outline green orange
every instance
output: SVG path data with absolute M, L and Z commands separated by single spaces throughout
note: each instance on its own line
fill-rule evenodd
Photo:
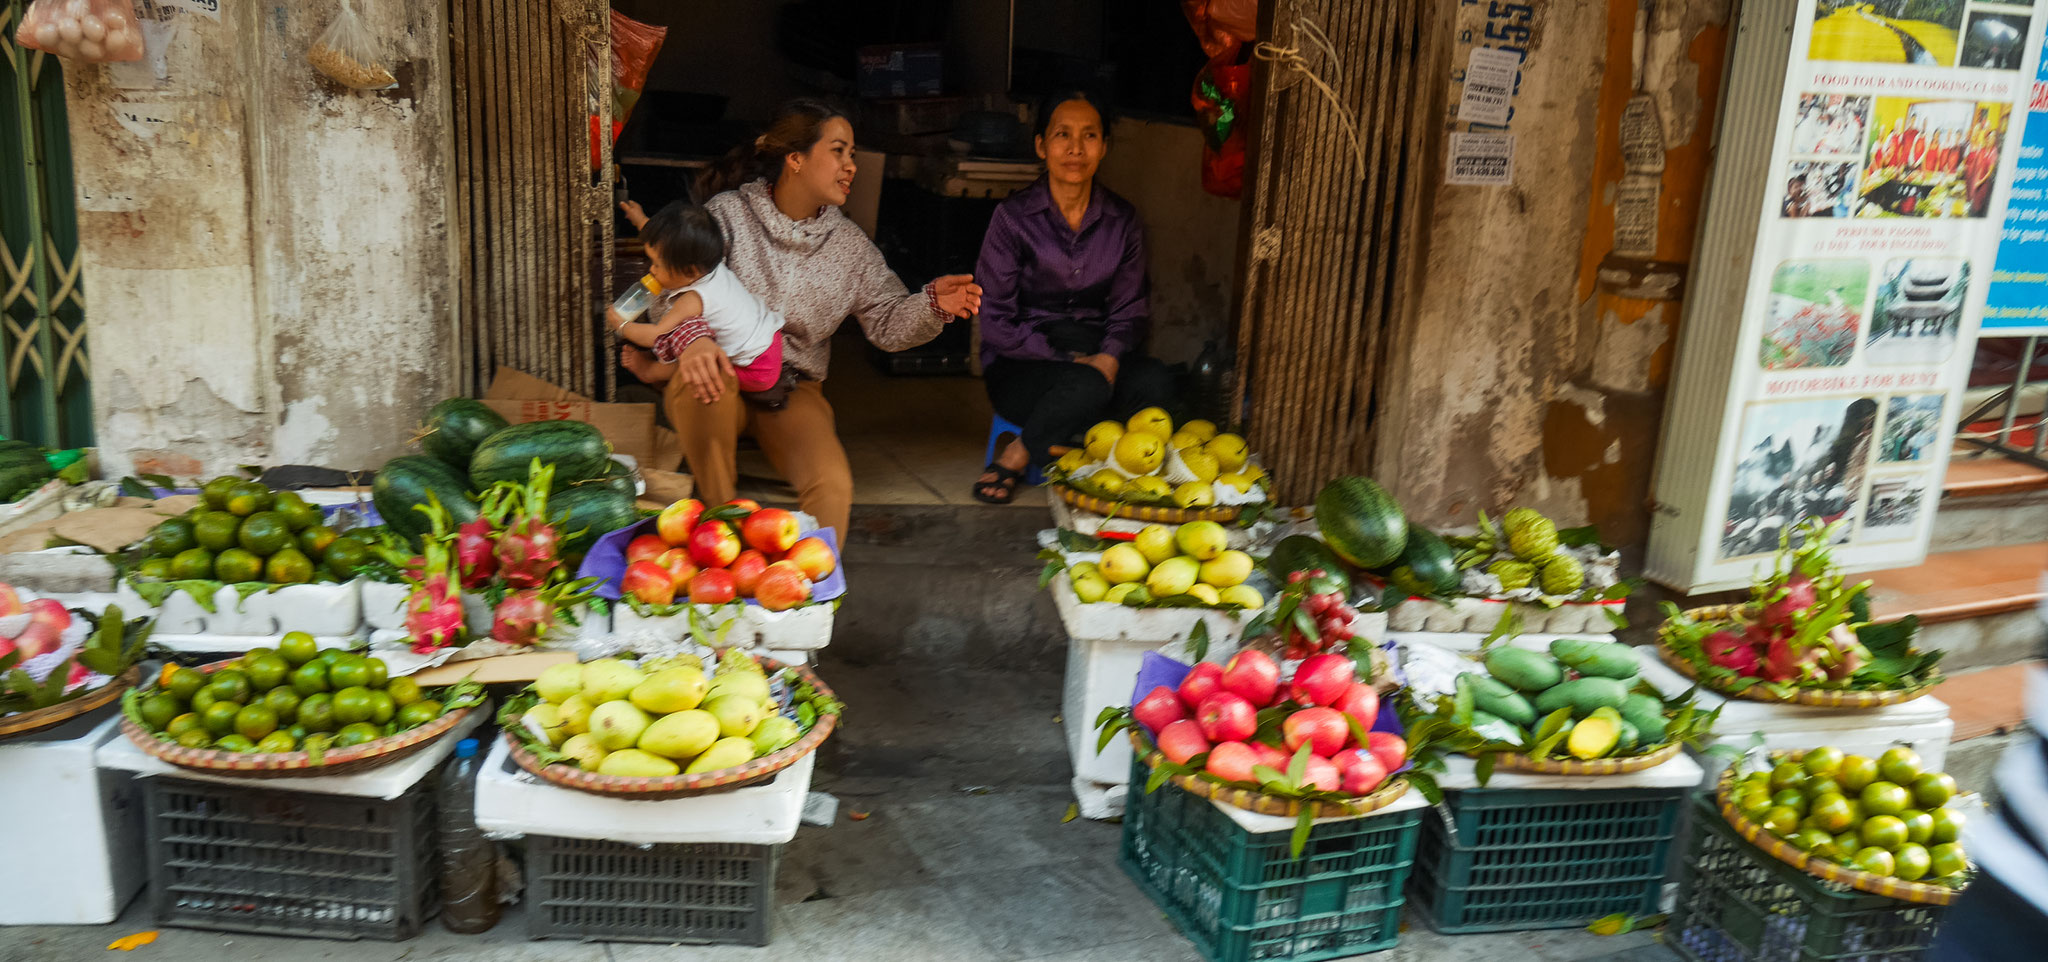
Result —
M 322 514 L 319 508 L 309 504 L 298 493 L 287 491 L 274 495 L 273 510 L 284 517 L 294 532 L 302 531 L 320 524 L 322 520 Z
M 208 481 L 201 489 L 201 500 L 207 507 L 217 511 L 225 510 L 232 489 L 245 479 L 224 475 Z
M 1960 811 L 1948 808 L 1940 808 L 1929 813 L 1933 823 L 1929 840 L 1939 845 L 1958 842 L 1966 818 L 1965 814 Z
M 1803 787 L 1807 779 L 1807 775 L 1798 763 L 1788 761 L 1780 763 L 1772 769 L 1769 784 L 1774 793 L 1789 790 L 1796 790 Z
M 208 731 L 203 728 L 186 731 L 175 737 L 176 742 L 183 747 L 194 749 L 204 749 L 211 746 L 214 736 Z
M 193 522 L 185 518 L 173 518 L 160 523 L 150 534 L 150 548 L 157 556 L 170 557 L 198 546 Z
M 1904 786 L 1913 785 L 1925 769 L 1921 757 L 1912 749 L 1901 745 L 1887 750 L 1880 756 L 1879 765 L 1880 773 L 1885 780 Z
M 142 699 L 138 710 L 149 729 L 153 731 L 166 731 L 173 720 L 184 714 L 182 705 L 177 697 L 168 691 L 159 691 Z
M 301 584 L 313 582 L 316 568 L 310 558 L 296 547 L 286 547 L 270 557 L 265 568 L 267 580 L 274 584 Z
M 1808 807 L 1808 800 L 1806 795 L 1796 789 L 1784 789 L 1772 795 L 1772 805 L 1791 808 L 1801 813 L 1802 817 L 1806 814 Z
M 1954 779 L 1946 773 L 1932 772 L 1920 774 L 1911 784 L 1916 803 L 1929 810 L 1942 808 L 1953 798 L 1957 791 L 1957 785 Z
M 179 737 L 190 731 L 205 731 L 203 720 L 197 712 L 185 712 L 173 718 L 164 728 L 164 733 L 174 739 Z
M 220 701 L 208 706 L 202 714 L 203 725 L 206 731 L 216 737 L 225 736 L 234 730 L 237 717 L 241 706 L 229 701 Z
M 264 563 L 262 558 L 240 547 L 233 547 L 220 552 L 215 559 L 214 564 L 217 579 L 232 584 L 263 581 Z
M 158 557 L 144 560 L 136 567 L 136 574 L 142 578 L 162 581 L 173 580 L 171 559 Z
M 238 733 L 231 733 L 222 736 L 215 742 L 214 747 L 219 750 L 240 753 L 250 753 L 255 751 L 255 741 Z
M 1869 784 L 1879 779 L 1878 762 L 1865 756 L 1850 755 L 1845 756 L 1838 768 L 1836 777 L 1846 793 L 1859 793 Z
M 1908 842 L 1908 830 L 1904 821 L 1895 815 L 1876 815 L 1866 819 L 1860 828 L 1859 835 L 1866 846 L 1890 850 L 1894 850 Z
M 350 747 L 383 737 L 382 731 L 376 726 L 363 722 L 346 725 L 335 737 L 334 744 L 338 747 Z
M 255 514 L 269 510 L 275 502 L 275 495 L 265 486 L 255 481 L 242 481 L 229 488 L 227 499 L 224 506 L 228 512 L 242 518 L 247 518 Z
M 254 750 L 260 753 L 283 753 L 297 750 L 298 741 L 292 735 L 285 731 L 274 731 L 256 742 Z
M 329 666 L 324 662 L 316 659 L 305 663 L 294 669 L 290 676 L 290 683 L 294 690 L 303 697 L 309 697 L 315 694 L 329 691 L 331 686 L 328 675 Z
M 1864 848 L 1857 852 L 1851 865 L 1857 870 L 1883 876 L 1893 876 L 1896 871 L 1896 864 L 1893 854 L 1886 849 L 1872 846 Z
M 281 638 L 278 647 L 279 654 L 295 669 L 313 660 L 318 654 L 317 640 L 310 634 L 302 631 L 294 631 L 286 634 Z
M 339 723 L 334 717 L 332 709 L 332 696 L 324 691 L 305 697 L 299 704 L 296 715 L 296 723 L 313 732 L 330 732 L 339 727 Z
M 278 686 L 265 693 L 262 703 L 276 713 L 280 725 L 291 725 L 296 719 L 298 710 L 302 702 L 301 698 L 290 686 Z
M 1966 870 L 1968 866 L 1964 853 L 1960 846 L 1954 843 L 1935 844 L 1930 850 L 1930 873 L 1933 877 L 1940 878 L 1958 874 Z
M 169 575 L 172 580 L 205 580 L 214 578 L 214 554 L 203 547 L 197 547 L 179 553 L 171 559 Z
M 257 657 L 248 663 L 245 670 L 249 676 L 253 689 L 258 692 L 267 692 L 286 683 L 292 670 L 285 660 L 274 652 L 270 652 Z
M 397 709 L 394 700 L 386 691 L 371 689 L 369 693 L 371 712 L 369 719 L 373 724 L 382 725 L 390 723 L 395 715 Z
M 1859 794 L 1865 816 L 1896 816 L 1906 810 L 1911 802 L 1911 794 L 1900 785 L 1887 781 L 1877 781 L 1866 785 Z
M 1849 806 L 1846 798 L 1839 794 L 1831 793 L 1816 797 L 1811 805 L 1809 817 L 1813 818 L 1818 826 L 1832 833 L 1839 833 L 1846 830 L 1854 824 L 1854 813 Z
M 1900 816 L 1907 826 L 1909 842 L 1923 845 L 1929 843 L 1932 837 L 1935 821 L 1932 814 L 1925 811 L 1908 809 Z
M 205 673 L 190 668 L 176 667 L 164 681 L 164 687 L 178 698 L 189 701 L 195 693 L 205 686 L 208 680 Z
M 1843 754 L 1839 749 L 1832 747 L 1823 747 L 1808 751 L 1801 759 L 1802 768 L 1811 776 L 1822 777 L 1832 777 L 1843 760 Z
M 334 718 L 345 726 L 368 721 L 373 715 L 375 708 L 369 689 L 358 686 L 345 687 L 334 693 L 332 703 Z
M 309 558 L 322 559 L 330 548 L 338 539 L 338 534 L 331 528 L 325 525 L 315 524 L 300 531 L 298 537 L 298 546 Z
M 1797 810 L 1783 806 L 1774 806 L 1766 812 L 1761 824 L 1763 828 L 1780 837 L 1786 837 L 1796 832 L 1802 817 Z
M 373 559 L 371 552 L 362 542 L 342 537 L 328 546 L 322 556 L 323 564 L 329 573 L 338 580 L 346 581 L 355 577 L 357 568 Z
M 330 685 L 337 690 L 353 687 L 369 687 L 371 672 L 367 659 L 354 655 L 348 655 L 342 658 L 337 658 L 327 671 Z
M 1899 847 L 1894 854 L 1896 877 L 1910 881 L 1916 881 L 1926 876 L 1931 868 L 1931 855 L 1927 849 L 1918 844 L 1909 843 Z
M 279 723 L 277 713 L 264 704 L 259 703 L 242 707 L 237 714 L 234 727 L 237 732 L 253 741 L 258 740 L 277 730 Z
M 211 511 L 198 514 L 194 519 L 194 535 L 199 546 L 217 552 L 237 546 L 241 518 L 224 511 Z
M 424 697 L 423 689 L 416 680 L 406 676 L 388 679 L 384 687 L 398 707 L 403 708 L 419 701 Z
M 440 702 L 431 699 L 411 702 L 398 709 L 395 720 L 401 729 L 408 729 L 429 723 L 440 717 L 443 710 Z

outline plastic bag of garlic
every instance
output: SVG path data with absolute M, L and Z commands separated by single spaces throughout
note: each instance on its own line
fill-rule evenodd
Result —
M 24 16 L 15 36 L 16 43 L 24 47 L 40 50 L 68 60 L 86 63 L 137 61 L 144 56 L 143 38 L 129 0 L 35 0 Z

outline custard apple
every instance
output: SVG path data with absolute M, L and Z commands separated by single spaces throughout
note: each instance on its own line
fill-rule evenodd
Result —
M 1522 526 L 1511 529 L 1509 533 L 1508 545 L 1513 554 L 1526 561 L 1537 562 L 1556 552 L 1559 544 L 1556 526 L 1549 520 L 1538 515 L 1531 520 L 1526 520 Z
M 1555 553 L 1540 562 L 1539 582 L 1542 592 L 1547 595 L 1562 596 L 1576 595 L 1582 588 L 1585 580 L 1584 571 L 1579 561 L 1569 554 Z
M 1506 513 L 1501 520 L 1502 528 L 1510 534 L 1531 524 L 1544 521 L 1544 516 L 1532 509 L 1526 508 L 1515 508 Z
M 1526 562 L 1507 560 L 1493 562 L 1486 570 L 1500 581 L 1503 591 L 1514 591 L 1528 587 L 1534 582 L 1536 574 L 1535 566 Z

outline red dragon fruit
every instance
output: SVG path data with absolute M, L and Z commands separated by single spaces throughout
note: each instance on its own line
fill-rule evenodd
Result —
M 510 506 L 504 489 L 494 488 L 481 503 L 479 516 L 456 529 L 454 548 L 455 558 L 460 570 L 462 588 L 471 589 L 483 587 L 496 575 L 499 565 L 496 555 L 498 537 Z
M 429 505 L 418 507 L 431 521 L 433 533 L 422 538 L 423 550 L 416 573 L 408 566 L 407 581 L 414 587 L 407 598 L 405 623 L 412 638 L 412 650 L 423 655 L 458 643 L 464 631 L 466 621 L 459 583 L 447 543 L 455 537 L 447 529 L 448 516 L 436 497 L 429 494 Z
M 499 566 L 499 576 L 511 589 L 541 588 L 560 565 L 558 532 L 548 519 L 547 508 L 548 493 L 554 474 L 554 466 L 544 466 L 537 458 L 532 461 L 528 485 L 517 494 L 517 518 L 498 537 L 495 556 Z
M 491 635 L 494 640 L 517 645 L 536 645 L 556 621 L 556 609 L 554 604 L 543 597 L 543 593 L 536 589 L 525 589 L 508 593 L 495 609 Z
M 1804 574 L 1795 572 L 1790 575 L 1785 582 L 1783 595 L 1766 605 L 1760 617 L 1764 624 L 1785 630 L 1792 630 L 1795 616 L 1813 607 L 1817 600 L 1816 587 L 1812 579 Z
M 1759 658 L 1756 650 L 1744 637 L 1728 631 L 1721 631 L 1714 634 L 1707 639 L 1703 646 L 1713 664 L 1730 669 L 1743 676 L 1755 676 L 1759 671 Z
M 66 683 L 66 691 L 78 688 L 93 677 L 94 672 L 81 662 L 73 661 L 70 667 Z

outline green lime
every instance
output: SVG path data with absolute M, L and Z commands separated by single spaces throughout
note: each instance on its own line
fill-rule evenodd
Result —
M 286 634 L 281 638 L 278 647 L 279 654 L 295 669 L 315 659 L 318 653 L 317 642 L 311 634 L 301 631 L 294 631 Z
M 286 684 L 292 670 L 286 660 L 273 652 L 265 654 L 250 662 L 246 669 L 255 692 L 267 692 Z
M 1803 790 L 1809 798 L 1817 798 L 1826 794 L 1847 795 L 1835 777 L 1823 775 L 1810 777 Z
M 1770 778 L 1770 786 L 1774 793 L 1789 790 L 1802 789 L 1808 777 L 1798 763 L 1787 761 L 1779 764 L 1773 768 Z
M 175 741 L 182 747 L 194 749 L 205 749 L 212 745 L 213 738 L 212 734 L 203 728 L 193 730 L 189 730 L 177 736 Z
M 277 730 L 279 723 L 277 713 L 263 703 L 249 705 L 240 709 L 235 719 L 235 730 L 253 741 L 259 739 Z
M 267 656 L 276 654 L 274 649 L 266 647 L 256 647 L 248 650 L 238 660 L 239 666 L 246 670 L 249 665 Z
M 209 481 L 201 488 L 201 498 L 206 507 L 219 511 L 225 510 L 232 489 L 246 479 L 223 475 Z
M 163 581 L 173 580 L 171 559 L 166 558 L 151 558 L 141 562 L 136 569 L 136 573 L 139 577 Z
M 301 698 L 290 686 L 279 686 L 268 691 L 261 702 L 275 713 L 281 725 L 290 725 L 295 721 L 299 707 L 303 703 Z
M 366 545 L 361 542 L 344 537 L 329 545 L 322 556 L 324 566 L 335 579 L 346 581 L 355 577 L 358 567 L 373 560 L 373 556 Z
M 332 713 L 332 696 L 325 692 L 320 692 L 305 697 L 299 704 L 296 714 L 296 722 L 312 732 L 330 732 L 340 726 Z
M 250 753 L 255 751 L 255 742 L 247 737 L 237 733 L 232 733 L 222 736 L 214 743 L 214 747 L 219 750 L 238 753 Z
M 236 546 L 241 519 L 224 511 L 212 511 L 199 514 L 194 520 L 195 537 L 199 546 L 214 551 L 222 551 Z
M 144 722 L 150 730 L 160 732 L 165 731 L 172 720 L 183 714 L 183 706 L 175 695 L 167 691 L 159 691 L 141 700 L 139 712 Z
M 1865 845 L 1892 851 L 1908 841 L 1908 830 L 1904 821 L 1895 815 L 1874 815 L 1865 820 L 1859 830 L 1859 835 Z
M 1958 842 L 1966 817 L 1962 811 L 1949 808 L 1940 808 L 1929 813 L 1933 823 L 1929 839 L 1938 845 Z
M 1772 798 L 1773 805 L 1795 809 L 1804 816 L 1808 809 L 1808 803 L 1806 795 L 1795 789 L 1785 789 L 1774 794 Z
M 1928 850 L 1919 844 L 1909 843 L 1899 847 L 1895 854 L 1895 873 L 1897 877 L 1909 881 L 1916 881 L 1926 876 L 1931 868 L 1931 856 Z
M 1819 777 L 1832 777 L 1838 768 L 1844 756 L 1839 749 L 1831 747 L 1821 747 L 1807 752 L 1801 759 L 1801 766 L 1807 774 Z
M 301 584 L 313 582 L 316 573 L 313 562 L 302 552 L 295 547 L 287 547 L 270 557 L 266 565 L 266 576 L 268 581 L 274 584 Z
M 1838 793 L 1831 793 L 1815 797 L 1808 814 L 1818 826 L 1831 833 L 1841 833 L 1854 824 L 1853 813 L 1848 804 L 1848 800 Z
M 234 547 L 220 552 L 214 562 L 216 577 L 221 581 L 233 584 L 263 581 L 264 563 L 262 558 L 240 547 Z
M 185 712 L 174 717 L 164 729 L 164 733 L 175 739 L 190 731 L 205 731 L 202 716 L 195 712 Z
M 1956 781 L 1946 773 L 1931 772 L 1919 775 L 1912 783 L 1912 789 L 1916 803 L 1922 807 L 1931 810 L 1942 808 L 1953 798 L 1957 791 Z
M 1930 858 L 1929 872 L 1933 877 L 1942 878 L 1962 873 L 1968 868 L 1966 857 L 1961 847 L 1954 843 L 1937 844 L 1929 850 Z
M 330 648 L 320 650 L 315 660 L 327 665 L 331 665 L 338 660 L 351 656 L 351 652 L 338 648 Z
M 203 723 L 206 731 L 217 737 L 226 735 L 234 730 L 237 717 L 241 706 L 229 701 L 220 701 L 208 706 L 202 714 Z
M 172 671 L 164 683 L 164 687 L 178 698 L 189 701 L 207 682 L 207 676 L 202 672 L 190 668 L 178 667 Z
M 1772 798 L 1767 788 L 1745 788 L 1737 798 L 1738 809 L 1748 818 L 1753 821 L 1760 821 L 1763 816 L 1772 806 Z
M 1761 823 L 1763 828 L 1780 837 L 1786 837 L 1798 831 L 1798 826 L 1802 817 L 1797 810 L 1782 806 L 1773 806 L 1766 813 Z
M 297 750 L 298 740 L 286 731 L 276 731 L 267 735 L 256 743 L 255 751 L 261 753 L 283 753 Z
M 312 753 L 319 753 L 333 746 L 334 736 L 327 732 L 314 732 L 301 739 L 300 749 Z
M 423 690 L 417 681 L 407 676 L 388 679 L 384 687 L 398 707 L 402 708 L 420 701 L 424 696 Z
M 303 697 L 329 691 L 328 666 L 317 659 L 301 665 L 290 674 L 290 683 L 294 690 Z
M 382 731 L 375 726 L 364 722 L 359 722 L 346 726 L 337 733 L 333 743 L 338 747 L 351 747 L 383 737 Z
M 375 689 L 381 689 L 387 686 L 389 679 L 388 667 L 385 662 L 378 658 L 368 657 L 364 661 L 367 667 L 368 675 L 366 686 Z
M 282 515 L 272 511 L 262 511 L 248 516 L 242 521 L 237 541 L 244 550 L 266 558 L 295 543 L 291 529 Z
M 350 655 L 343 659 L 337 659 L 328 669 L 329 684 L 336 690 L 353 687 L 368 687 L 371 672 L 366 659 L 359 656 Z
M 210 689 L 203 687 L 193 694 L 189 700 L 189 707 L 192 712 L 203 714 L 207 708 L 219 700 Z
M 1860 849 L 1854 857 L 1852 865 L 1857 870 L 1883 876 L 1893 876 L 1896 871 L 1896 864 L 1893 853 L 1883 848 L 1873 846 Z
M 316 524 L 299 531 L 298 546 L 307 556 L 317 560 L 322 559 L 333 544 L 338 540 L 338 536 L 332 528 L 322 524 Z
M 1789 840 L 1794 846 L 1804 851 L 1816 852 L 1833 846 L 1833 837 L 1827 832 L 1817 829 L 1806 829 L 1798 832 Z
M 1854 855 L 1864 847 L 1858 832 L 1854 830 L 1839 833 L 1835 838 L 1834 849 L 1837 857 L 1830 860 L 1839 862 L 1846 865 L 1853 861 Z
M 1851 755 L 1845 756 L 1838 768 L 1836 777 L 1846 794 L 1859 793 L 1869 784 L 1878 780 L 1878 764 L 1875 760 L 1862 756 Z
M 335 719 L 345 725 L 365 722 L 370 719 L 374 711 L 374 706 L 368 689 L 357 686 L 343 687 L 333 695 L 332 707 Z
M 185 518 L 173 518 L 160 523 L 150 534 L 151 547 L 155 554 L 162 557 L 171 557 L 182 552 L 198 546 L 193 522 Z
M 1935 821 L 1933 815 L 1925 811 L 1908 809 L 1900 816 L 1907 826 L 1909 842 L 1924 845 L 1929 843 L 1932 837 Z
M 407 729 L 430 723 L 442 715 L 442 706 L 440 702 L 430 699 L 411 702 L 398 709 L 396 716 L 396 721 L 401 729 Z
M 1911 802 L 1911 795 L 1901 786 L 1888 781 L 1877 781 L 1865 786 L 1860 795 L 1863 811 L 1869 816 L 1896 816 L 1905 810 Z
M 1922 759 L 1913 749 L 1902 746 L 1887 749 L 1879 758 L 1879 770 L 1885 780 L 1901 786 L 1909 786 L 1914 784 L 1924 770 Z
M 212 694 L 214 701 L 234 704 L 238 706 L 247 702 L 252 694 L 249 683 L 244 678 L 228 678 L 211 681 L 205 691 Z
M 371 706 L 371 714 L 369 720 L 375 724 L 382 725 L 390 723 L 396 712 L 396 706 L 392 698 L 387 692 L 380 690 L 370 690 L 369 695 Z
M 245 518 L 269 510 L 275 502 L 275 496 L 266 486 L 253 481 L 243 481 L 230 488 L 225 507 L 227 511 L 239 517 Z
M 171 559 L 169 572 L 171 580 L 205 580 L 214 578 L 214 555 L 205 548 L 194 548 L 181 552 Z

